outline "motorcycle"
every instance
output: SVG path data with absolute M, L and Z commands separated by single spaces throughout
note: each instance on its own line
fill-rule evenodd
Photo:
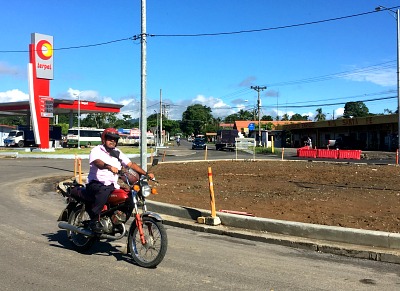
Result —
M 140 176 L 131 169 L 120 174 L 120 178 L 128 185 L 129 189 L 116 189 L 110 195 L 100 215 L 100 222 L 103 227 L 103 232 L 99 233 L 93 232 L 89 227 L 90 219 L 86 209 L 92 202 L 91 197 L 87 194 L 85 186 L 74 181 L 62 183 L 64 187 L 59 187 L 59 191 L 66 199 L 67 205 L 60 215 L 58 227 L 67 230 L 67 235 L 74 249 L 80 252 L 87 251 L 96 241 L 103 240 L 118 240 L 123 238 L 127 235 L 127 241 L 128 245 L 127 249 L 135 263 L 142 267 L 153 268 L 157 266 L 163 259 L 167 250 L 167 234 L 161 216 L 158 214 L 147 210 L 146 199 L 150 194 L 157 194 L 155 188 L 150 186 L 147 176 Z M 134 218 L 127 232 L 126 224 L 131 216 Z

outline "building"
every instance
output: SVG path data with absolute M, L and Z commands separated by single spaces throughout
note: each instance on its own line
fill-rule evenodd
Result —
M 366 150 L 372 150 L 393 151 L 397 149 L 398 137 L 398 114 L 392 114 L 390 115 L 378 115 L 365 117 L 351 118 L 344 118 L 314 122 L 283 124 L 275 128 L 282 130 L 285 136 L 285 147 L 300 147 L 304 145 L 304 141 L 310 136 L 313 142 L 313 146 L 320 148 L 325 148 L 333 144 L 332 141 L 341 141 L 343 148 Z
M 260 121 L 261 129 L 261 145 L 267 147 L 271 147 L 273 141 L 275 147 L 287 147 L 285 139 L 285 135 L 281 128 L 282 126 L 287 125 L 292 125 L 312 123 L 311 121 Z M 235 121 L 233 128 L 237 130 L 247 137 L 254 138 L 258 142 L 260 141 L 259 134 L 258 125 L 258 121 L 250 121 L 247 120 L 243 121 Z M 266 127 L 271 129 L 265 129 Z

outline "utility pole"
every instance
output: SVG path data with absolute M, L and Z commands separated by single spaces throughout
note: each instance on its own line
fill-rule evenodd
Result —
M 251 89 L 253 89 L 257 91 L 258 93 L 258 99 L 257 103 L 258 111 L 258 122 L 259 140 L 259 144 L 261 147 L 261 119 L 260 112 L 261 104 L 260 95 L 260 91 L 262 91 L 266 89 L 268 87 L 264 86 L 251 86 Z
M 147 41 L 146 38 L 146 0 L 141 0 L 141 106 L 140 125 L 141 132 L 140 141 L 141 145 L 140 154 L 141 166 L 143 170 L 147 171 L 147 117 L 146 106 L 147 108 L 146 99 L 146 83 L 147 79 L 146 46 Z
M 163 116 L 162 111 L 162 89 L 160 89 L 160 120 L 159 124 L 160 126 L 159 130 L 160 136 L 160 146 L 164 146 L 162 132 L 162 114 Z

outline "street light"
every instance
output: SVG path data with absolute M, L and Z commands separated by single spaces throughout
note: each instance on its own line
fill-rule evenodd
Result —
M 397 21 L 397 83 L 398 111 L 398 149 L 400 146 L 400 13 L 398 8 L 397 11 L 392 10 L 383 6 L 380 6 L 374 9 L 377 11 L 384 10 L 392 12 L 395 15 L 393 15 Z

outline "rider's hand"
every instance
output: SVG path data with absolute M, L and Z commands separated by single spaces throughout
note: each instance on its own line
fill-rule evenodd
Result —
M 156 176 L 152 173 L 147 173 L 147 176 L 151 179 L 153 180 L 155 177 Z
M 114 174 L 118 174 L 119 171 L 118 168 L 111 166 L 110 165 L 109 170 Z

